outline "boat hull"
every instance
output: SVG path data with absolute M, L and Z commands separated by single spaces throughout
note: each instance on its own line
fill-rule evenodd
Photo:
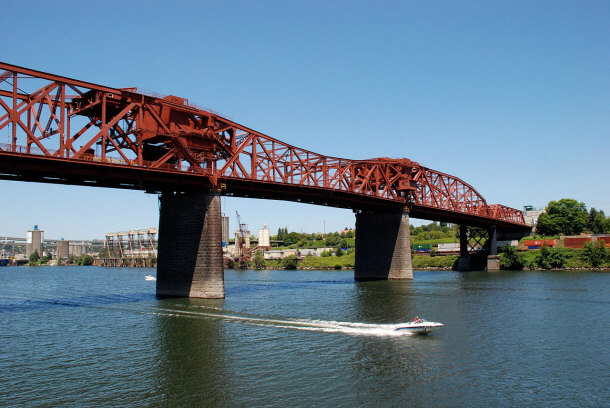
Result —
M 431 332 L 443 326 L 443 324 L 434 322 L 426 322 L 424 323 L 409 323 L 402 325 L 397 326 L 394 330 L 403 332 L 407 333 L 420 334 L 426 334 Z

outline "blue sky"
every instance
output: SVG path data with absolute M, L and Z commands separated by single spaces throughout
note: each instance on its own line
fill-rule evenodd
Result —
M 610 140 L 610 2 L 604 1 L 384 1 L 110 1 L 2 2 L 1 61 L 114 87 L 136 87 L 164 94 L 174 94 L 221 113 L 242 124 L 288 143 L 327 155 L 358 159 L 376 157 L 407 157 L 423 165 L 459 177 L 476 188 L 490 202 L 520 208 L 527 204 L 542 207 L 552 200 L 570 197 L 610 214 Z M 49 238 L 84 239 L 101 238 L 107 233 L 158 225 L 158 198 L 142 192 L 0 181 L 0 235 L 21 236 L 36 223 Z M 226 198 L 222 202 L 225 212 L 234 219 L 236 209 L 253 232 L 267 222 L 274 233 L 280 227 L 306 232 L 331 231 L 355 225 L 352 211 L 283 202 Z M 0 143 L 4 143 L 9 134 L 0 134 Z

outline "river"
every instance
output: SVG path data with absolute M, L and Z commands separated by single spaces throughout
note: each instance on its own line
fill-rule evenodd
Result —
M 155 282 L 145 281 L 145 274 L 156 274 L 154 269 L 83 267 L 0 267 L 0 407 L 89 407 L 112 406 L 190 407 L 395 407 L 418 406 L 451 407 L 477 406 L 610 407 L 610 322 L 610 274 L 597 272 L 486 272 L 416 271 L 414 281 L 354 282 L 353 271 L 226 271 L 226 300 L 177 299 L 161 300 L 154 298 Z M 445 325 L 433 335 L 398 334 L 388 325 L 413 319 L 416 315 Z

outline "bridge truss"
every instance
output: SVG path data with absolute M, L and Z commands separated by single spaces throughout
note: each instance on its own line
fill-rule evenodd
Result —
M 458 178 L 422 166 L 408 159 L 379 158 L 363 160 L 353 160 L 321 155 L 283 142 L 243 126 L 208 109 L 201 108 L 180 97 L 158 95 L 132 88 L 112 88 L 7 64 L 0 62 L 0 137 L 6 137 L 6 143 L 0 144 L 0 178 L 8 179 L 144 189 L 151 191 L 192 188 L 208 185 L 230 195 L 289 200 L 357 209 L 410 208 L 413 217 L 481 225 L 495 225 L 518 229 L 526 226 L 521 211 L 498 204 L 491 205 L 472 187 Z

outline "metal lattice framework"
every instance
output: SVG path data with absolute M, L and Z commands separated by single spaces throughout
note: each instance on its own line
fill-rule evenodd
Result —
M 521 211 L 500 205 L 489 205 L 475 189 L 458 178 L 423 167 L 408 159 L 379 158 L 366 160 L 352 160 L 322 155 L 290 145 L 238 124 L 210 110 L 199 107 L 182 98 L 158 95 L 131 88 L 111 88 L 3 63 L 0 63 L 0 137 L 6 136 L 7 144 L 0 144 L 1 178 L 82 184 L 110 185 L 127 188 L 166 188 L 174 183 L 206 183 L 229 194 L 302 201 L 352 208 L 410 206 L 413 215 L 431 219 L 480 221 L 518 227 L 525 226 Z

